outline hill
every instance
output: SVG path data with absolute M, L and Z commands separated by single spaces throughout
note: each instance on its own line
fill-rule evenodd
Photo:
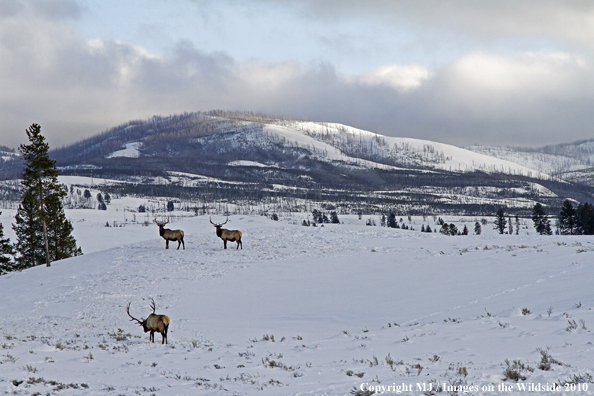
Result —
M 412 214 L 453 213 L 466 214 L 493 214 L 501 205 L 513 212 L 527 215 L 536 201 L 541 202 L 555 213 L 566 198 L 582 201 L 592 201 L 594 188 L 578 181 L 569 181 L 536 169 L 527 161 L 522 164 L 445 144 L 416 139 L 388 137 L 338 124 L 310 122 L 248 113 L 212 111 L 204 113 L 192 113 L 130 122 L 73 145 L 52 151 L 51 156 L 56 159 L 61 174 L 115 181 L 103 187 L 109 194 L 170 197 L 185 202 L 184 207 L 200 207 L 206 202 L 223 201 L 248 205 L 254 202 L 271 202 L 300 211 L 309 202 L 327 202 L 349 212 L 377 213 L 389 209 Z M 18 161 L 9 161 L 0 168 L 0 175 L 7 179 L 18 177 Z

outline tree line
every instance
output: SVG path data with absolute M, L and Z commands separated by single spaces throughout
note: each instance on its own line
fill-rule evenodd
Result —
M 575 208 L 573 203 L 568 199 L 564 200 L 560 210 L 556 218 L 556 232 L 553 231 L 553 226 L 550 219 L 541 203 L 537 203 L 533 206 L 531 218 L 535 231 L 541 235 L 551 235 L 554 233 L 561 235 L 594 235 L 594 205 L 587 202 L 578 204 Z M 496 230 L 501 234 L 505 233 L 509 234 L 513 234 L 513 225 L 509 217 L 507 220 L 503 208 L 499 208 L 495 216 L 494 225 Z

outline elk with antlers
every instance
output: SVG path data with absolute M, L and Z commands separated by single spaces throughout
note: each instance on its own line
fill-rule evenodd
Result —
M 159 222 L 155 217 L 154 222 L 159 226 L 159 232 L 160 236 L 166 240 L 166 249 L 168 249 L 169 241 L 178 241 L 178 249 L 183 243 L 183 248 L 185 251 L 185 244 L 183 239 L 184 237 L 184 231 L 180 230 L 175 230 L 165 229 L 164 226 L 169 223 L 169 219 L 165 222 Z
M 218 224 L 213 223 L 209 217 L 211 224 L 215 225 L 216 231 L 216 235 L 222 239 L 224 243 L 224 249 L 227 249 L 227 241 L 233 241 L 237 242 L 237 248 L 238 250 L 241 244 L 242 249 L 242 240 L 241 242 L 242 233 L 237 230 L 232 230 L 222 229 L 221 227 L 228 222 L 228 218 L 224 223 Z
M 136 319 L 129 313 L 131 302 L 128 303 L 127 308 L 127 314 L 132 318 L 131 321 L 135 321 L 141 326 L 142 326 L 145 333 L 150 331 L 150 335 L 149 340 L 154 343 L 154 333 L 157 332 L 161 333 L 162 337 L 162 344 L 167 344 L 167 334 L 168 328 L 170 321 L 169 317 L 165 315 L 159 315 L 155 314 L 156 306 L 153 298 L 151 298 L 151 307 L 153 311 L 146 319 L 142 320 Z

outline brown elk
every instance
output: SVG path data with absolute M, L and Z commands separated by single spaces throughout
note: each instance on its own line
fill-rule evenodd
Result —
M 155 314 L 156 307 L 155 304 L 154 299 L 151 298 L 151 308 L 153 309 L 153 313 L 149 315 L 146 319 L 142 320 L 136 319 L 129 313 L 131 302 L 128 303 L 127 308 L 127 314 L 132 318 L 131 321 L 135 321 L 142 326 L 145 333 L 150 331 L 149 340 L 154 343 L 154 333 L 157 332 L 161 333 L 162 337 L 162 344 L 167 344 L 167 334 L 168 328 L 170 321 L 169 317 L 165 315 L 159 315 Z
M 154 222 L 159 226 L 159 232 L 160 236 L 166 240 L 166 249 L 168 249 L 169 241 L 178 241 L 178 249 L 183 243 L 183 248 L 185 251 L 185 244 L 183 239 L 184 237 L 184 232 L 181 230 L 175 230 L 165 229 L 164 226 L 169 223 L 169 219 L 165 222 L 158 222 L 155 217 Z
M 211 224 L 215 225 L 216 231 L 216 235 L 222 239 L 224 243 L 224 249 L 227 249 L 227 241 L 233 241 L 237 242 L 237 248 L 238 250 L 241 244 L 242 249 L 242 240 L 241 242 L 242 233 L 237 230 L 232 230 L 222 229 L 221 227 L 228 222 L 228 218 L 224 223 L 218 224 L 213 223 L 209 217 Z

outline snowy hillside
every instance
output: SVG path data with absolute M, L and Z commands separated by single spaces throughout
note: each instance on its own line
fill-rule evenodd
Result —
M 132 214 L 122 208 L 135 202 L 113 200 L 107 211 L 68 210 L 78 241 L 86 255 L 0 277 L 0 391 L 10 394 L 111 395 L 347 395 L 354 390 L 394 388 L 386 393 L 424 394 L 418 388 L 443 394 L 515 394 L 498 390 L 503 385 L 517 391 L 519 385 L 544 387 L 567 381 L 577 383 L 574 394 L 592 394 L 594 303 L 592 296 L 594 273 L 594 245 L 588 237 L 536 236 L 525 220 L 519 235 L 496 235 L 489 224 L 482 227 L 484 234 L 453 237 L 363 225 L 370 217 L 341 216 L 344 224 L 306 227 L 300 225 L 306 214 L 282 215 L 278 222 L 259 216 L 231 216 L 227 227 L 243 231 L 243 249 L 224 249 L 206 215 L 174 221 L 168 226 L 185 230 L 186 250 L 166 249 L 155 224 L 131 223 Z M 126 304 L 131 301 L 131 313 L 138 318 L 148 316 L 150 298 L 155 298 L 157 312 L 170 316 L 169 344 L 149 343 L 148 335 L 126 315 Z M 473 229 L 476 218 L 447 217 L 443 220 Z M 410 226 L 418 230 L 422 224 L 436 227 L 434 218 L 413 217 Z M 6 209 L 0 219 L 8 232 L 12 213 Z M 506 374 L 525 376 L 525 381 L 503 380 Z M 541 395 L 558 395 L 559 391 L 540 391 Z M 124 227 L 105 227 L 120 223 L 128 216 Z M 213 213 L 213 221 L 224 221 L 224 217 Z
M 549 146 L 537 149 L 527 149 L 503 147 L 485 146 L 473 146 L 467 147 L 467 149 L 482 154 L 516 163 L 539 171 L 551 175 L 558 175 L 562 177 L 569 172 L 573 172 L 587 169 L 592 167 L 594 163 L 594 141 L 578 142 L 572 144 L 565 144 L 554 146 Z
M 425 167 L 460 172 L 483 171 L 489 173 L 502 173 L 522 175 L 547 179 L 547 175 L 530 167 L 496 157 L 482 154 L 450 145 L 431 141 L 409 138 L 389 137 L 339 124 L 331 123 L 308 123 L 297 123 L 295 129 L 337 148 L 392 161 L 406 166 Z M 291 141 L 291 136 L 286 138 Z M 325 147 L 321 150 L 327 151 Z

